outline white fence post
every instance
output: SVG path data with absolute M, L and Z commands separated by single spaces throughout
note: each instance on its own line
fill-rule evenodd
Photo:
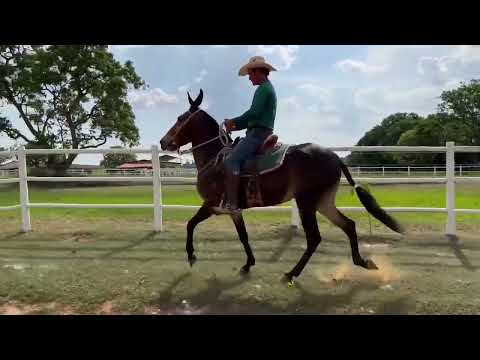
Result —
M 462 169 L 462 165 L 460 165 L 459 172 L 459 176 L 463 176 Z
M 382 174 L 383 178 L 385 175 L 385 168 L 386 167 L 382 166 Z
M 161 187 L 160 170 L 159 149 L 157 145 L 152 145 L 151 149 L 152 155 L 153 184 L 154 216 L 154 231 L 159 232 L 163 231 L 162 206 Z
M 409 178 L 411 174 L 410 170 L 410 166 L 408 166 L 408 176 Z
M 446 142 L 446 176 L 447 180 L 446 185 L 446 200 L 447 214 L 446 235 L 456 235 L 455 205 L 455 157 L 454 142 Z
M 25 148 L 23 145 L 18 151 L 18 159 L 19 181 L 19 187 L 20 201 L 22 221 L 21 228 L 22 232 L 27 232 L 31 230 L 30 214 L 29 209 L 29 196 L 28 191 L 27 172 L 26 157 Z
M 300 219 L 298 209 L 298 207 L 295 199 L 292 199 L 291 221 L 291 226 L 297 228 L 299 228 L 300 224 Z

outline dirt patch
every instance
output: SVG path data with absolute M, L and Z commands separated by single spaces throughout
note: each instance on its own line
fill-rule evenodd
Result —
M 0 314 L 5 315 L 28 315 L 35 312 L 39 311 L 40 307 L 37 305 L 23 305 L 23 306 L 15 304 L 7 304 L 3 306 L 0 306 Z
M 93 232 L 81 231 L 76 231 L 78 232 L 74 232 L 71 237 L 70 240 L 75 242 L 86 243 L 95 242 L 95 235 Z
M 113 301 L 106 301 L 105 303 L 101 305 L 99 309 L 96 313 L 100 315 L 114 315 L 115 313 L 113 309 L 114 309 L 114 305 Z
M 378 255 L 372 256 L 372 260 L 376 263 L 378 270 L 367 270 L 354 265 L 349 261 L 342 262 L 327 274 L 318 270 L 316 275 L 319 280 L 326 283 L 336 285 L 340 284 L 343 282 L 356 282 L 374 285 L 383 286 L 396 282 L 403 278 L 406 274 L 395 267 L 387 256 Z M 385 289 L 389 289 L 388 285 Z
M 0 306 L 0 315 L 34 315 L 38 314 L 61 315 L 74 315 L 76 314 L 73 308 L 69 306 L 65 306 L 59 305 L 53 302 L 45 304 L 31 305 L 15 303 L 10 303 Z

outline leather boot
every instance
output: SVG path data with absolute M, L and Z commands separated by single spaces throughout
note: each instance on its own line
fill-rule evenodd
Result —
M 240 181 L 240 176 L 229 172 L 227 172 L 225 180 L 225 189 L 226 201 L 224 206 L 226 210 L 234 212 L 239 210 L 238 205 L 238 201 Z

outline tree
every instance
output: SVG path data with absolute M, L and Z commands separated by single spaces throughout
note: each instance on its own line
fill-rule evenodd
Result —
M 414 128 L 422 119 L 420 116 L 414 113 L 397 113 L 389 116 L 383 120 L 381 124 L 374 127 L 373 129 L 369 131 L 358 141 L 357 146 L 381 146 L 396 145 L 403 133 Z M 349 155 L 346 160 L 351 165 L 364 165 L 393 164 L 398 164 L 399 160 L 395 154 L 387 153 L 361 153 L 357 152 Z
M 136 154 L 123 154 L 107 153 L 109 154 L 104 154 L 104 159 L 100 162 L 100 166 L 102 166 L 108 169 L 112 169 L 115 168 L 120 165 L 127 162 L 133 162 L 137 160 Z M 119 146 L 112 146 L 111 149 L 120 149 L 123 147 Z
M 461 86 L 456 89 L 442 92 L 440 97 L 442 101 L 439 105 L 439 110 L 452 116 L 455 120 L 464 125 L 468 129 L 470 134 L 469 137 L 463 145 L 480 145 L 480 80 L 471 80 L 470 84 L 461 83 Z
M 480 80 L 472 79 L 469 84 L 462 82 L 460 86 L 456 89 L 442 92 L 440 97 L 442 101 L 439 105 L 439 110 L 447 113 L 458 123 L 458 127 L 464 129 L 462 133 L 464 137 L 461 141 L 457 141 L 457 145 L 471 145 L 476 146 L 480 145 Z M 458 161 L 475 162 L 480 162 L 480 154 L 459 154 L 455 156 Z
M 459 145 L 464 145 L 468 143 L 469 136 L 469 129 L 462 123 L 458 121 L 452 115 L 445 113 L 437 113 L 428 116 L 417 124 L 414 128 L 403 133 L 398 141 L 398 145 L 403 146 L 444 146 L 447 141 L 453 141 Z M 445 153 L 419 154 L 399 154 L 400 162 L 411 164 L 445 164 Z M 468 154 L 456 153 L 456 161 L 461 162 L 472 162 L 472 154 Z
M 22 140 L 28 148 L 66 148 L 79 149 L 96 148 L 106 143 L 109 138 L 115 137 L 125 145 L 133 146 L 139 143 L 139 131 L 134 122 L 135 117 L 127 99 L 127 91 L 131 88 L 138 89 L 145 84 L 136 73 L 130 60 L 123 65 L 116 61 L 104 45 L 58 45 L 46 46 L 0 45 L 0 100 L 14 106 L 28 130 L 28 134 L 14 128 L 10 120 L 0 116 L 0 132 L 15 140 Z M 29 157 L 30 165 L 43 166 L 63 173 L 72 163 L 77 155 L 62 155 Z

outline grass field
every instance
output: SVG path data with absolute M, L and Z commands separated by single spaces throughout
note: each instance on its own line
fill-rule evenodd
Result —
M 96 209 L 31 209 L 33 233 L 19 234 L 20 220 L 18 211 L 0 212 L 0 313 L 59 314 L 103 313 L 178 314 L 244 313 L 307 314 L 480 314 L 478 271 L 480 264 L 480 215 L 458 215 L 459 243 L 445 238 L 442 234 L 445 222 L 445 214 L 397 214 L 398 219 L 407 225 L 408 233 L 402 237 L 395 235 L 373 219 L 371 232 L 367 214 L 347 214 L 357 222 L 362 254 L 373 258 L 379 266 L 379 271 L 366 271 L 352 265 L 347 237 L 319 216 L 319 225 L 324 240 L 295 286 L 291 288 L 280 282 L 281 275 L 292 268 L 306 247 L 303 230 L 292 231 L 289 226 L 289 213 L 246 213 L 246 224 L 257 263 L 249 277 L 243 278 L 237 273 L 246 260 L 243 250 L 229 217 L 214 217 L 199 225 L 195 234 L 195 244 L 198 261 L 193 268 L 188 267 L 185 254 L 185 221 L 193 215 L 191 211 L 165 210 L 165 231 L 157 234 L 151 232 L 153 211 L 141 209 L 106 210 Z M 94 203 L 151 203 L 152 196 L 150 186 L 129 187 L 30 189 L 31 202 Z M 445 203 L 444 185 L 379 185 L 370 188 L 382 206 L 414 206 L 443 207 Z M 193 186 L 165 186 L 162 191 L 165 204 L 200 204 Z M 457 185 L 457 208 L 480 208 L 478 185 Z M 0 191 L 0 206 L 18 204 L 18 193 L 15 187 L 3 187 Z M 336 203 L 340 206 L 361 206 L 346 186 L 342 187 Z

